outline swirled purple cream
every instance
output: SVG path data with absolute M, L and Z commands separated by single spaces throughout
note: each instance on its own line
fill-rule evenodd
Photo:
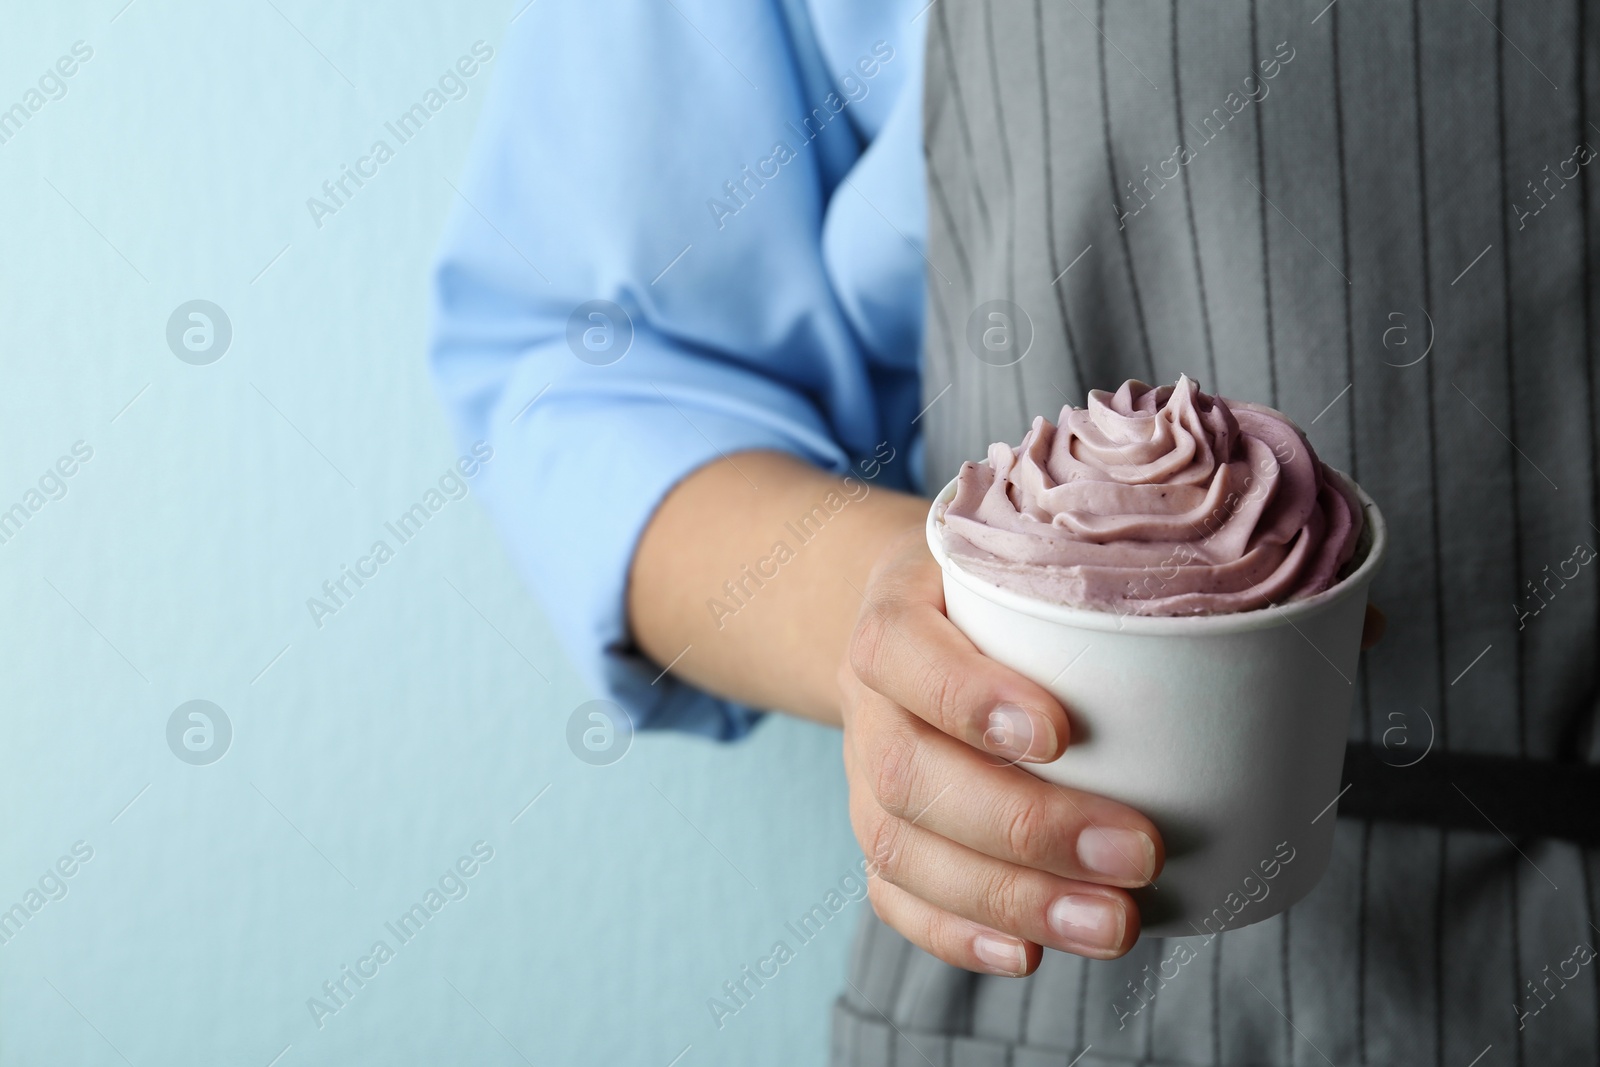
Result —
M 1362 506 L 1345 481 L 1319 460 L 1303 434 L 1287 417 L 1267 407 L 1207 395 L 1187 376 L 1157 389 L 1132 379 L 1115 392 L 1091 391 L 1085 409 L 1063 407 L 1058 425 L 1038 416 L 1019 446 L 992 444 L 984 463 L 965 462 L 957 477 L 955 494 L 939 516 L 944 547 L 957 567 L 1000 586 L 1048 602 L 1125 614 L 1170 616 L 1238 613 L 1313 595 L 1332 586 L 1352 556 L 1363 524 Z

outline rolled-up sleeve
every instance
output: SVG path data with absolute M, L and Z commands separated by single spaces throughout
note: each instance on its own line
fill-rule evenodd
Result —
M 430 352 L 432 373 L 461 442 L 488 441 L 495 453 L 474 483 L 521 575 L 556 626 L 568 654 L 592 688 L 623 706 L 640 728 L 671 727 L 727 739 L 743 734 L 759 714 L 684 686 L 643 657 L 628 634 L 625 606 L 628 572 L 639 537 L 666 493 L 691 471 L 743 449 L 776 449 L 838 472 L 884 437 L 874 376 L 830 277 L 821 251 L 829 203 L 867 143 L 841 95 L 839 112 L 828 106 L 829 74 L 782 5 L 592 0 L 583 4 L 535 4 L 516 19 L 492 62 L 494 79 L 434 273 Z

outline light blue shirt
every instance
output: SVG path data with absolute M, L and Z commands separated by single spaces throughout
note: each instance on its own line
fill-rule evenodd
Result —
M 638 538 L 662 498 L 687 473 L 739 450 L 776 448 L 835 472 L 891 451 L 874 484 L 909 488 L 920 473 L 913 423 L 918 411 L 925 221 L 921 143 L 922 1 L 545 0 L 528 7 L 510 27 L 435 270 L 430 364 L 460 442 L 489 441 L 496 451 L 475 485 L 522 574 L 589 684 L 626 709 L 641 728 L 678 728 L 726 739 L 746 733 L 758 714 L 665 677 L 632 643 L 625 620 L 625 585 Z

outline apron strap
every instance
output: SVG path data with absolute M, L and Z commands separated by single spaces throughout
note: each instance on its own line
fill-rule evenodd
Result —
M 1600 765 L 1534 760 L 1490 754 L 1431 752 L 1413 764 L 1408 754 L 1354 741 L 1348 745 L 1342 779 L 1346 789 L 1339 802 L 1338 817 L 1437 826 L 1443 828 L 1501 833 L 1513 841 L 1537 838 L 1556 839 L 1600 848 Z

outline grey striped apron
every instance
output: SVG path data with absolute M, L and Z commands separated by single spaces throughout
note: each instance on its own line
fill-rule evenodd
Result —
M 1586 146 L 1600 146 L 1600 1 L 1329 0 L 938 0 L 929 11 L 925 121 L 930 223 L 924 429 L 930 487 L 996 440 L 1017 441 L 1028 420 L 1133 376 L 1160 383 L 1187 371 L 1215 393 L 1277 405 L 1302 425 L 1325 460 L 1353 474 L 1386 511 L 1393 553 L 1372 594 L 1389 614 L 1389 637 L 1363 659 L 1333 862 L 1319 889 L 1285 915 L 1205 941 L 1143 941 L 1123 960 L 1093 963 L 1052 951 L 1025 981 L 971 975 L 932 960 L 869 915 L 834 1015 L 833 1062 L 843 1065 L 1361 1064 L 1555 1065 L 1600 1063 L 1595 812 L 1555 786 L 1595 762 L 1597 611 L 1595 547 L 1599 547 L 1591 231 L 1597 191 Z M 1018 308 L 1020 362 L 976 355 L 969 324 L 990 300 Z

